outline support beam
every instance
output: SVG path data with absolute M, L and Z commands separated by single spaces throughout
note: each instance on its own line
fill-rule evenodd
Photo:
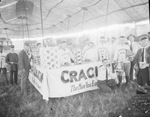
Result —
M 149 11 L 149 28 L 150 26 L 150 10 Z M 149 2 L 150 0 L 149 0 L 148 1 L 148 5 L 149 9 L 150 9 L 150 5 Z
M 43 22 L 43 13 L 42 4 L 42 0 L 40 0 L 40 11 L 41 21 L 41 25 L 42 37 L 44 37 Z
M 107 27 L 108 23 L 108 19 L 109 7 L 109 0 L 108 0 L 106 9 L 106 13 L 105 24 L 106 29 L 104 35 L 105 35 L 105 39 L 107 39 L 108 35 L 107 32 L 108 34 L 108 28 Z

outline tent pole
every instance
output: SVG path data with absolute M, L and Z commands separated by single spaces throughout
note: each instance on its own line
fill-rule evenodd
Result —
M 42 11 L 43 13 L 42 6 L 42 0 L 40 0 L 40 11 L 41 21 L 41 25 L 42 35 L 42 39 L 44 37 L 43 24 L 43 15 Z
M 22 19 L 22 27 L 23 39 L 24 37 L 24 26 L 23 17 Z
M 105 26 L 106 27 L 105 34 L 104 33 L 106 39 L 108 35 L 107 36 L 108 31 L 107 33 L 108 30 L 107 25 L 108 21 L 108 17 L 109 5 L 109 0 L 108 0 L 107 5 L 106 13 Z
M 25 0 L 23 0 L 24 4 L 23 2 L 24 12 L 26 13 L 24 13 L 26 17 L 26 24 L 28 37 L 29 39 L 29 31 L 28 22 L 28 18 L 26 9 Z M 23 18 L 23 17 L 22 16 L 22 18 Z
M 150 25 L 150 10 L 149 11 L 149 27 Z M 150 6 L 148 3 L 149 10 L 150 8 Z M 149 0 L 148 0 L 148 2 L 149 4 Z
M 135 20 L 134 24 L 135 22 L 135 36 L 137 36 L 137 25 Z
M 68 20 L 67 29 L 67 33 L 69 30 L 70 20 L 71 16 L 69 14 L 68 16 Z
M 7 40 L 9 38 L 8 35 L 7 29 L 8 31 L 7 27 L 5 30 L 6 32 Z
M 87 11 L 89 10 L 85 7 L 80 8 L 83 10 L 82 21 L 81 27 L 81 31 L 82 31 L 84 27 L 83 27 L 85 19 L 85 15 L 86 11 Z
M 83 29 L 84 20 L 85 14 L 85 10 L 83 10 L 82 22 L 81 27 L 81 32 Z

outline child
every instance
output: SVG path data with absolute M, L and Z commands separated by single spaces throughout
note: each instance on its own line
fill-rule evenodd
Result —
M 116 85 L 116 80 L 115 82 L 116 77 L 117 77 L 115 73 L 112 72 L 112 67 L 110 63 L 109 63 L 107 59 L 104 59 L 102 62 L 102 66 L 100 66 L 99 71 L 100 77 L 98 77 L 98 81 L 97 85 L 99 88 L 100 89 L 105 92 L 109 93 L 112 92 L 112 88 L 113 90 Z

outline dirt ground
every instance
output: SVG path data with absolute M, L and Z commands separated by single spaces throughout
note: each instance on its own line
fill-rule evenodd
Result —
M 142 94 L 135 95 L 134 87 L 130 88 L 129 89 L 128 87 L 126 91 L 119 91 L 113 94 L 102 95 L 100 91 L 91 91 L 65 98 L 54 99 L 50 99 L 48 103 L 45 102 L 42 98 L 42 97 L 35 88 L 31 85 L 32 93 L 26 98 L 22 97 L 21 93 L 20 92 L 20 87 L 19 85 L 15 86 L 8 85 L 4 78 L 0 75 L 0 117 L 150 117 L 150 94 Z M 150 90 L 148 90 L 149 92 L 150 93 Z

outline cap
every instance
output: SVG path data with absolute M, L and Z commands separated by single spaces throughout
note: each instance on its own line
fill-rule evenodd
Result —
M 90 44 L 94 45 L 94 42 L 90 41 L 90 42 L 87 43 Z
M 105 37 L 103 36 L 101 36 L 100 39 L 105 39 Z
M 111 37 L 111 39 L 117 39 L 115 37 Z
M 14 48 L 14 45 L 10 45 L 10 48 Z
M 146 40 L 144 39 L 149 39 L 148 35 L 146 34 L 144 34 L 138 37 L 139 41 Z
M 30 43 L 26 41 L 25 43 L 24 41 L 24 45 L 29 46 L 30 46 Z
M 131 34 L 126 38 L 129 39 L 130 37 L 134 37 L 134 38 L 136 37 L 132 34 Z
M 42 44 L 40 43 L 35 44 L 38 46 Z
M 125 38 L 125 36 L 121 36 L 118 38 Z
M 63 40 L 62 43 L 67 43 L 66 40 Z

